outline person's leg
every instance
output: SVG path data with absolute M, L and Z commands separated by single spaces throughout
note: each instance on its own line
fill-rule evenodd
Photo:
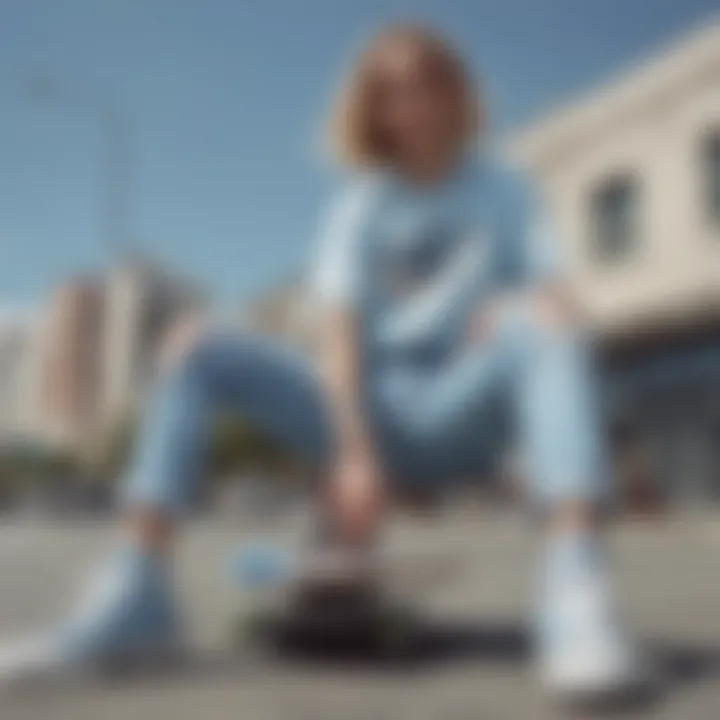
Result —
M 330 427 L 327 420 L 321 388 L 309 364 L 291 352 L 259 337 L 218 333 L 211 333 L 199 339 L 174 367 L 169 369 L 159 392 L 150 409 L 137 452 L 123 489 L 124 504 L 128 511 L 130 528 L 149 544 L 163 544 L 177 520 L 192 503 L 198 479 L 203 470 L 214 414 L 221 408 L 238 413 L 285 446 L 320 465 L 326 463 L 331 447 Z
M 201 338 L 167 374 L 151 404 L 138 449 L 123 489 L 126 531 L 120 548 L 101 568 L 68 621 L 30 645 L 6 646 L 0 654 L 0 674 L 10 678 L 71 666 L 96 664 L 130 654 L 163 652 L 177 642 L 178 625 L 167 559 L 174 528 L 189 505 L 202 469 L 215 411 L 222 406 L 235 410 L 283 442 L 321 463 L 331 448 L 321 392 L 309 368 L 292 355 L 256 339 L 225 334 L 211 334 Z
M 611 691 L 637 679 L 635 661 L 626 640 L 622 637 L 612 607 L 606 560 L 599 534 L 599 509 L 608 499 L 608 470 L 601 425 L 602 416 L 591 342 L 562 309 L 552 308 L 539 312 L 531 308 L 526 315 L 512 382 L 517 404 L 527 477 L 533 498 L 547 519 L 548 538 L 543 562 L 537 636 L 542 672 L 548 685 L 561 692 L 575 693 Z
M 630 657 L 612 619 L 605 560 L 599 538 L 598 517 L 600 505 L 608 498 L 608 477 L 591 343 L 571 317 L 559 307 L 538 305 L 510 308 L 499 321 L 494 336 L 468 351 L 434 380 L 425 398 L 419 398 L 414 421 L 425 444 L 434 444 L 446 454 L 458 453 L 453 437 L 462 437 L 469 453 L 482 450 L 487 412 L 497 394 L 511 396 L 516 411 L 526 478 L 533 501 L 541 508 L 547 531 L 538 632 L 540 659 L 548 680 L 567 689 L 603 689 L 628 679 Z M 444 465 L 452 468 L 453 458 L 448 456 Z

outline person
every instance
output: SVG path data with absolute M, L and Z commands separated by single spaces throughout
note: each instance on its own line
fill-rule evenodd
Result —
M 140 445 L 124 486 L 126 540 L 74 617 L 30 654 L 56 666 L 100 663 L 113 657 L 164 651 L 176 644 L 180 630 L 169 571 L 170 546 L 201 472 L 213 411 L 227 405 L 314 460 L 327 480 L 323 497 L 334 543 L 356 550 L 368 547 L 380 532 L 394 487 L 425 488 L 473 473 L 495 450 L 498 413 L 511 408 L 530 492 L 547 525 L 536 631 L 541 673 L 552 688 L 569 691 L 612 688 L 634 675 L 635 655 L 614 619 L 599 531 L 599 510 L 608 493 L 591 341 L 566 283 L 558 251 L 536 196 L 520 172 L 504 164 L 487 145 L 487 113 L 460 57 L 444 40 L 425 27 L 402 24 L 384 29 L 360 56 L 339 100 L 332 125 L 335 148 L 351 172 L 324 220 L 312 282 L 319 332 L 320 369 L 267 339 L 224 331 L 181 331 L 170 344 L 168 369 L 146 419 Z

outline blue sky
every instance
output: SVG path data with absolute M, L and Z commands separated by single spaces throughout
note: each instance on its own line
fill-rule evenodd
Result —
M 324 199 L 332 189 L 333 175 L 318 158 L 317 145 L 323 112 L 346 60 L 361 38 L 388 20 L 411 18 L 435 23 L 456 41 L 487 84 L 495 126 L 503 131 L 528 121 L 560 102 L 611 77 L 672 39 L 720 14 L 719 0 L 65 0 L 0 0 L 0 306 L 33 305 L 64 275 L 106 266 L 111 256 L 100 219 L 102 139 L 94 113 L 79 100 L 100 93 L 113 95 L 129 117 L 132 181 L 129 221 L 133 244 L 201 280 L 225 306 L 236 302 L 302 268 Z M 51 74 L 65 96 L 41 101 L 28 89 Z

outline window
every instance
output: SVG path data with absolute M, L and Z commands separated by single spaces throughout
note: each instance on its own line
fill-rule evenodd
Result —
M 713 225 L 720 225 L 720 128 L 711 132 L 704 137 L 701 147 L 702 176 L 703 200 L 703 213 Z
M 632 251 L 638 240 L 638 187 L 635 177 L 622 175 L 613 177 L 606 181 L 592 194 L 592 239 L 594 256 L 603 263 L 615 263 L 627 257 Z

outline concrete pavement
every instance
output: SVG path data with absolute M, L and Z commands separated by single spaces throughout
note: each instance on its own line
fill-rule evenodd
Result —
M 427 567 L 453 564 L 451 571 L 424 578 L 414 591 L 418 602 L 445 630 L 434 652 L 405 667 L 344 663 L 276 663 L 251 659 L 230 649 L 227 630 L 234 612 L 247 601 L 231 582 L 227 566 L 234 547 L 260 529 L 203 521 L 192 524 L 178 551 L 177 571 L 183 605 L 192 622 L 196 660 L 186 668 L 145 679 L 128 678 L 106 683 L 0 696 L 0 720 L 158 720 L 162 718 L 211 720 L 233 718 L 253 720 L 381 720 L 404 717 L 439 720 L 539 720 L 560 716 L 537 688 L 528 658 L 526 623 L 532 608 L 533 570 L 537 539 L 529 527 L 510 514 L 492 518 L 458 513 L 431 521 L 400 521 L 391 534 L 390 543 L 394 557 L 435 558 Z M 720 717 L 720 518 L 704 517 L 648 524 L 625 523 L 613 531 L 611 545 L 616 561 L 619 597 L 632 626 L 648 644 L 666 676 L 662 698 L 633 717 L 711 720 Z M 0 523 L 0 637 L 42 627 L 65 607 L 85 572 L 113 541 L 113 529 L 98 521 L 64 522 L 7 520 Z M 302 533 L 298 522 L 277 522 L 265 532 L 283 543 L 293 544 Z

